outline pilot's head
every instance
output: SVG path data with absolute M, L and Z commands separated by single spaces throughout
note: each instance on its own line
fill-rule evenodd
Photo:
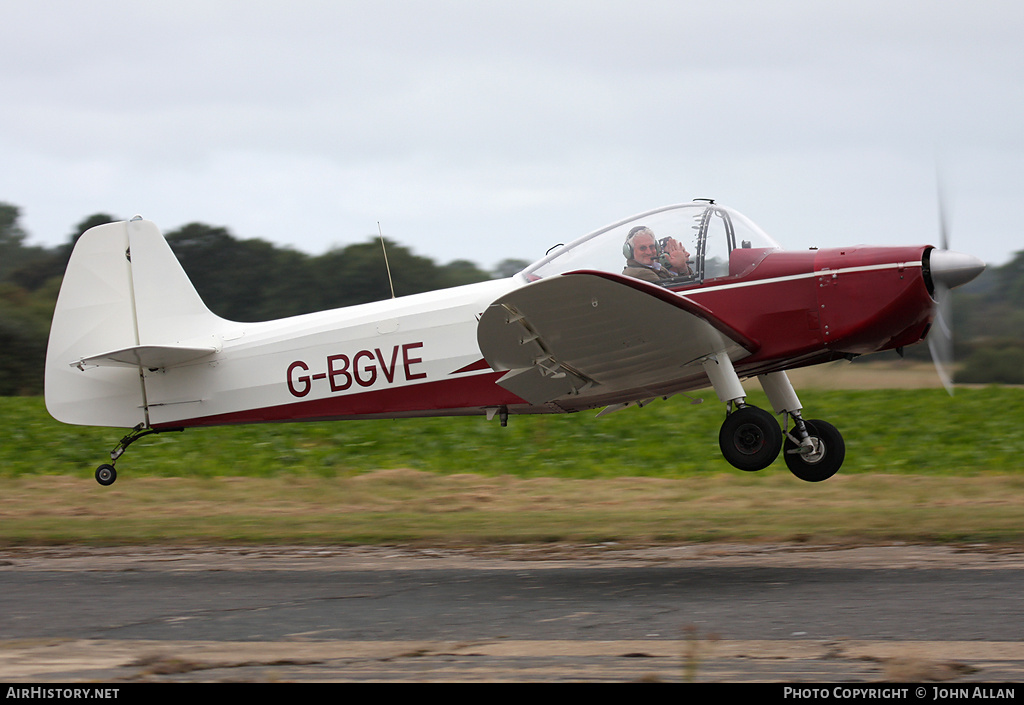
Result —
M 638 226 L 631 230 L 626 240 L 629 255 L 636 261 L 642 265 L 646 266 L 650 266 L 654 263 L 658 256 L 658 249 L 654 234 L 650 229 L 645 226 Z

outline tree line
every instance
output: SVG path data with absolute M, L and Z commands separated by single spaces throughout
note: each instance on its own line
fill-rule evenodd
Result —
M 236 238 L 228 229 L 194 222 L 164 235 L 209 309 L 225 318 L 238 321 L 266 320 L 389 298 L 392 293 L 380 240 L 375 237 L 314 256 L 262 240 Z M 0 201 L 0 396 L 41 394 L 43 387 L 43 372 L 50 321 L 62 277 L 75 242 L 88 228 L 120 219 L 104 213 L 91 215 L 74 227 L 66 242 L 53 248 L 27 244 L 28 235 L 19 222 L 20 208 Z M 954 293 L 954 323 L 957 341 L 956 358 L 964 362 L 955 379 L 961 382 L 1024 384 L 1024 250 L 1003 266 L 991 266 L 975 281 Z M 394 276 L 395 295 L 400 296 L 508 276 L 526 266 L 526 260 L 505 259 L 488 272 L 466 259 L 439 264 L 393 241 L 386 241 L 388 262 Z M 928 358 L 927 345 L 908 347 L 908 357 Z
M 975 281 L 953 292 L 953 313 L 955 341 L 955 358 L 964 362 L 955 377 L 956 381 L 966 383 L 980 383 L 1024 384 L 1024 250 L 1016 252 L 1009 262 L 1000 266 L 990 266 Z

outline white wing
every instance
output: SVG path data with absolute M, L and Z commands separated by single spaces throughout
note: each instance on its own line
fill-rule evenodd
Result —
M 478 328 L 478 342 L 485 359 L 494 369 L 509 371 L 498 383 L 530 403 L 542 404 L 573 395 L 602 395 L 616 391 L 658 386 L 691 375 L 701 367 L 701 360 L 712 353 L 726 352 L 735 361 L 755 350 L 758 344 L 732 329 L 694 301 L 658 286 L 623 276 L 600 272 L 578 272 L 539 280 L 496 299 L 482 315 Z

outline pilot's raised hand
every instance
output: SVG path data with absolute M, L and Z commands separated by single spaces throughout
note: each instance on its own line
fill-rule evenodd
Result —
M 673 238 L 669 237 L 664 244 L 664 253 L 671 269 L 680 274 L 690 274 L 688 262 L 690 255 L 686 250 L 683 245 Z

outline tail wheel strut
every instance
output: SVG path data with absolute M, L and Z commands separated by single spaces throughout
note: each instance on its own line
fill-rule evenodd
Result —
M 156 429 L 139 424 L 126 434 L 110 452 L 111 462 L 100 465 L 95 472 L 95 479 L 100 485 L 108 486 L 114 483 L 117 477 L 115 466 L 116 462 L 132 443 L 148 435 L 164 432 L 182 432 L 184 428 Z

